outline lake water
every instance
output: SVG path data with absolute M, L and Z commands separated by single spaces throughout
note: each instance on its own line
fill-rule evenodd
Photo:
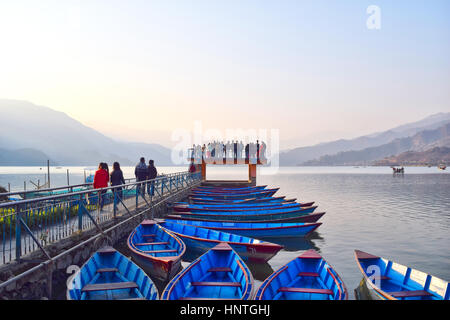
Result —
M 450 176 L 448 171 L 441 171 L 436 168 L 406 167 L 404 176 L 393 176 L 389 167 L 287 167 L 280 168 L 276 175 L 266 175 L 260 170 L 257 183 L 281 188 L 276 195 L 284 195 L 288 198 L 296 198 L 301 201 L 315 201 L 318 207 L 315 212 L 326 211 L 326 215 L 319 221 L 323 223 L 311 237 L 305 240 L 298 239 L 285 244 L 287 248 L 281 251 L 265 265 L 250 265 L 257 286 L 271 273 L 309 248 L 315 248 L 333 266 L 343 279 L 349 292 L 350 299 L 354 298 L 354 290 L 358 285 L 362 277 L 354 258 L 354 248 L 387 258 L 449 281 L 450 277 Z M 23 181 L 33 179 L 44 179 L 45 168 L 32 168 L 0 167 L 0 186 L 10 182 L 12 189 L 23 190 Z M 247 167 L 237 168 L 208 168 L 207 179 L 245 179 L 247 175 Z M 51 176 L 52 186 L 67 185 L 66 168 L 51 168 Z M 79 167 L 69 168 L 71 184 L 82 183 L 84 175 L 83 168 Z M 159 172 L 170 173 L 186 169 L 178 167 L 160 167 Z M 131 177 L 135 168 L 122 168 L 126 178 Z

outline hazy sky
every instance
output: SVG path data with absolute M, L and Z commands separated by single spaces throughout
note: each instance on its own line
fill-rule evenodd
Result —
M 433 113 L 450 111 L 450 1 L 354 0 L 325 1 L 205 0 L 144 0 L 140 1 L 86 0 L 0 0 L 0 98 L 25 100 L 65 112 L 81 122 L 117 139 L 165 143 L 169 140 L 173 130 L 180 128 L 192 129 L 195 120 L 201 120 L 204 128 L 280 129 L 281 147 L 300 146 L 343 137 L 348 138 L 383 130 L 406 122 L 418 120 Z M 369 30 L 365 24 L 370 15 L 365 11 L 370 4 L 381 8 L 381 29 Z

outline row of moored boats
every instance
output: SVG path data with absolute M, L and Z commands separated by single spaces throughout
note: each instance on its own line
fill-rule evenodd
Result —
M 347 288 L 338 274 L 315 250 L 308 250 L 270 275 L 259 287 L 255 288 L 252 274 L 246 263 L 250 261 L 267 262 L 282 249 L 282 245 L 262 240 L 306 236 L 318 228 L 321 223 L 317 222 L 325 213 L 315 213 L 314 202 L 298 202 L 294 199 L 274 196 L 278 189 L 269 189 L 265 186 L 229 188 L 225 187 L 200 186 L 191 191 L 188 202 L 178 202 L 173 205 L 173 212 L 163 220 L 144 220 L 129 236 L 127 242 L 134 262 L 110 247 L 104 247 L 97 251 L 69 281 L 67 292 L 68 299 L 81 300 L 110 299 L 173 300 L 225 300 L 229 299 L 248 300 L 348 300 Z M 356 260 L 375 298 L 386 299 L 449 299 L 449 288 L 447 282 L 361 251 L 355 251 Z M 153 277 L 168 282 L 161 295 L 144 269 Z M 199 257 L 182 270 L 181 259 L 188 252 Z

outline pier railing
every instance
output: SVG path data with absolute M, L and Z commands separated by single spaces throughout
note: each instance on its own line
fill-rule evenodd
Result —
M 161 176 L 151 180 L 136 182 L 129 182 L 123 185 L 98 189 L 67 192 L 56 195 L 44 196 L 12 202 L 0 203 L 0 265 L 16 259 L 18 262 L 25 255 L 40 249 L 50 258 L 45 249 L 46 245 L 57 242 L 74 234 L 95 228 L 101 232 L 100 224 L 106 221 L 128 216 L 142 208 L 150 208 L 153 202 L 160 200 L 197 183 L 201 180 L 201 173 L 180 172 Z
M 0 193 L 0 198 L 8 198 L 16 196 L 21 196 L 19 197 L 23 198 L 18 200 L 23 200 L 32 199 L 38 197 L 57 195 L 79 191 L 84 191 L 93 188 L 93 183 L 92 182 L 88 183 L 64 186 L 48 188 L 43 188 L 32 190 L 15 191 L 11 192 L 4 193 Z M 125 183 L 131 183 L 137 180 L 134 178 L 125 179 Z

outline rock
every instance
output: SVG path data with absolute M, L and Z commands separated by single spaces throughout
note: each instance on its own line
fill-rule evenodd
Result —
M 10 292 L 15 290 L 17 286 L 16 283 L 17 282 L 13 282 L 7 286 L 5 287 L 7 288 L 5 288 L 7 292 Z
M 82 252 L 82 256 L 85 261 L 89 256 L 89 250 L 88 248 L 84 248 Z
M 74 264 L 78 264 L 80 260 L 81 254 L 78 250 L 74 256 L 73 261 Z
M 11 270 L 6 270 L 2 272 L 0 272 L 0 281 L 4 282 L 5 281 L 13 277 L 14 277 L 14 275 Z

